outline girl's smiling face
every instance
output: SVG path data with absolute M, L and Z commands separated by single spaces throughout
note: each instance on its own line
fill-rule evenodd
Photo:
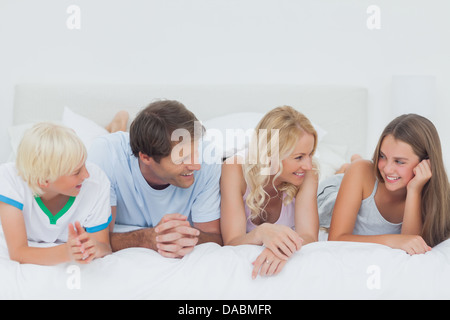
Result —
M 411 179 L 415 176 L 413 170 L 419 163 L 420 159 L 413 151 L 412 147 L 408 144 L 400 140 L 395 139 L 393 135 L 387 135 L 383 140 L 380 149 L 378 164 L 378 169 L 384 180 L 386 188 L 391 191 L 395 191 L 406 187 Z

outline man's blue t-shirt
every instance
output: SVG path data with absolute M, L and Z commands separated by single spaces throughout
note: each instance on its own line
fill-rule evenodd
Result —
M 129 141 L 129 134 L 124 132 L 117 132 L 112 134 L 99 137 L 93 142 L 89 151 L 88 160 L 100 166 L 109 178 L 111 185 L 111 206 L 116 206 L 116 224 L 146 227 L 155 227 L 165 214 L 179 213 L 188 217 L 190 221 L 197 223 L 213 221 L 220 218 L 220 186 L 221 164 L 201 164 L 201 169 L 194 172 L 194 183 L 188 188 L 183 188 L 170 185 L 162 190 L 153 189 L 145 180 L 140 170 L 138 158 L 133 155 Z

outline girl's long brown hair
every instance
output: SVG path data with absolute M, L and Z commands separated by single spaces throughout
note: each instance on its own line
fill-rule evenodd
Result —
M 440 139 L 437 130 L 431 121 L 417 114 L 406 114 L 398 117 L 391 121 L 384 130 L 379 140 L 373 156 L 374 169 L 377 177 L 380 182 L 384 182 L 378 167 L 381 143 L 387 135 L 392 135 L 395 139 L 400 140 L 410 145 L 420 160 L 429 159 L 431 164 L 432 175 L 431 179 L 427 182 L 422 191 L 421 208 L 423 225 L 422 236 L 428 245 L 434 246 L 450 237 L 450 185 L 444 166 Z

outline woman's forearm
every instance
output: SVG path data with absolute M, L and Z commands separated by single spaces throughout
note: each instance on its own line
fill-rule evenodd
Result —
M 225 236 L 224 239 L 224 245 L 227 245 L 234 246 L 247 244 L 262 245 L 262 239 L 259 234 L 260 234 L 260 230 L 262 226 L 263 225 L 261 225 L 256 227 L 256 228 L 249 232 L 233 238 L 225 240 Z

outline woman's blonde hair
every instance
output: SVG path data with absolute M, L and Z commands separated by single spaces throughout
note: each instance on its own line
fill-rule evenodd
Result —
M 30 188 L 35 195 L 42 195 L 43 192 L 39 185 L 57 180 L 59 177 L 71 174 L 76 170 L 78 166 L 86 161 L 87 156 L 87 152 L 83 143 L 73 130 L 60 125 L 47 122 L 36 123 L 31 129 L 26 131 L 18 147 L 16 161 L 16 167 L 20 176 L 27 182 Z
M 380 155 L 380 150 L 383 139 L 388 135 L 392 135 L 395 139 L 400 140 L 410 145 L 420 160 L 429 159 L 431 165 L 432 177 L 425 185 L 422 191 L 421 206 L 423 226 L 422 232 L 422 236 L 428 245 L 434 246 L 450 237 L 450 184 L 445 169 L 443 159 L 440 139 L 437 130 L 431 121 L 417 114 L 405 114 L 396 118 L 387 125 L 380 138 L 373 156 L 373 160 L 375 173 L 379 181 L 383 183 L 384 181 L 378 168 L 378 163 Z
M 307 117 L 290 106 L 282 106 L 269 111 L 260 121 L 256 127 L 248 155 L 243 165 L 243 173 L 249 192 L 245 200 L 247 205 L 251 212 L 250 219 L 253 220 L 259 216 L 266 220 L 266 213 L 264 209 L 270 199 L 269 195 L 264 189 L 270 181 L 270 174 L 274 174 L 273 182 L 282 172 L 283 168 L 282 161 L 292 154 L 299 139 L 305 133 L 314 135 L 314 144 L 313 155 L 317 146 L 317 132 Z M 287 193 L 283 201 L 285 205 L 290 203 L 297 194 L 299 187 L 285 182 L 276 188 L 278 193 Z M 264 153 L 265 158 L 270 160 L 269 166 L 275 170 L 267 174 L 260 174 L 267 169 L 267 164 L 257 161 L 251 161 L 252 154 L 252 146 L 256 146 L 257 153 Z

